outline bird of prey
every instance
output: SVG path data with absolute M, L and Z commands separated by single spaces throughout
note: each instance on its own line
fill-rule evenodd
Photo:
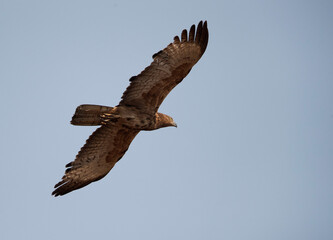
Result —
M 66 171 L 60 182 L 56 184 L 52 195 L 56 196 L 63 195 L 83 187 L 106 176 L 113 167 L 124 155 L 135 136 L 142 130 L 154 130 L 165 127 L 172 126 L 177 126 L 172 117 L 158 112 L 159 107 L 171 90 L 183 80 L 205 52 L 208 42 L 208 35 L 207 22 L 200 21 L 197 27 L 193 24 L 188 32 L 185 28 L 181 33 L 181 37 L 175 36 L 173 42 L 169 44 L 166 48 L 153 55 L 153 62 L 138 75 L 130 78 L 130 84 L 123 94 L 120 103 L 115 107 L 111 107 L 95 105 L 82 105 L 78 106 L 70 124 L 84 126 L 100 126 L 88 139 L 77 155 L 74 161 L 66 165 Z

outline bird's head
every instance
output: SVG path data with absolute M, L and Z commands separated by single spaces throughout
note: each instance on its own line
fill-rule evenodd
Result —
M 173 118 L 165 114 L 160 113 L 156 113 L 156 122 L 155 129 L 166 127 L 173 126 L 173 127 L 177 127 L 177 125 L 173 119 Z
M 169 123 L 170 125 L 168 126 L 172 126 L 177 128 L 177 124 L 176 123 L 173 119 L 172 117 L 168 116 L 169 118 Z

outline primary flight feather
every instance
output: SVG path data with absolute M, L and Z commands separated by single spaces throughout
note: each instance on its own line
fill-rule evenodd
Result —
M 188 33 L 186 29 L 182 31 L 180 39 L 177 35 L 174 39 L 174 42 L 169 44 L 166 48 L 153 55 L 153 62 L 144 70 L 139 75 L 135 76 L 130 79 L 130 84 L 125 91 L 119 104 L 115 107 L 111 107 L 95 105 L 80 105 L 76 110 L 71 122 L 73 125 L 90 126 L 96 126 L 101 125 L 88 139 L 77 155 L 74 161 L 66 165 L 67 168 L 61 181 L 55 185 L 55 189 L 52 194 L 55 196 L 63 195 L 87 185 L 104 177 L 123 156 L 134 138 L 141 130 L 154 130 L 165 127 L 172 126 L 177 126 L 170 116 L 157 112 L 161 104 L 170 91 L 185 78 L 192 68 L 198 61 L 204 53 L 208 43 L 208 33 L 207 22 L 201 22 L 196 26 L 192 25 Z

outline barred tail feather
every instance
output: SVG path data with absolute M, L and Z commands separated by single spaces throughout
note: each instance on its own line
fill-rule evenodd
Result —
M 102 115 L 110 113 L 112 111 L 113 107 L 102 106 L 98 105 L 81 105 L 76 108 L 76 112 L 72 118 L 71 123 L 72 125 L 89 126 L 93 126 L 102 125 L 102 118 L 101 120 Z

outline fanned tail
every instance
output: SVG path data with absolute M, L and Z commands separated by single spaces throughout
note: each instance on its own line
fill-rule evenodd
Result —
M 76 109 L 75 113 L 72 118 L 71 123 L 72 125 L 89 126 L 96 126 L 104 124 L 102 119 L 105 114 L 109 114 L 112 111 L 113 107 L 104 106 L 96 105 L 81 105 L 76 108 Z

